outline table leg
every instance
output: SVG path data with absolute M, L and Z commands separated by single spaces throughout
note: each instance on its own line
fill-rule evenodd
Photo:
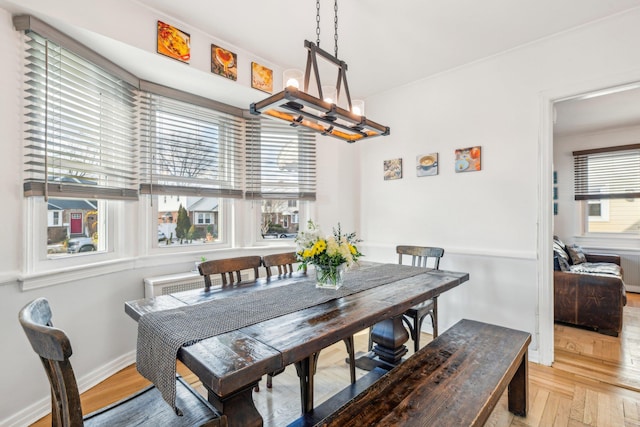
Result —
M 526 417 L 528 408 L 528 352 L 526 351 L 517 370 L 509 384 L 508 389 L 508 407 L 509 411 L 519 416 Z
M 314 406 L 314 377 L 317 367 L 317 363 L 319 355 L 319 351 L 318 353 L 314 353 L 308 357 L 298 362 L 294 363 L 300 383 L 301 403 L 302 414 L 305 414 L 313 410 Z
M 220 398 L 212 391 L 208 389 L 208 401 L 221 413 L 227 416 L 228 427 L 263 427 L 263 419 L 254 404 L 252 395 L 253 389 L 257 382 L 256 382 L 224 398 Z
M 356 366 L 361 369 L 367 370 L 371 370 L 377 367 L 389 370 L 401 363 L 403 356 L 407 353 L 408 349 L 404 344 L 409 340 L 409 334 L 403 324 L 402 315 L 390 319 L 386 319 L 372 326 L 371 339 L 376 345 L 374 345 L 372 351 L 356 360 Z

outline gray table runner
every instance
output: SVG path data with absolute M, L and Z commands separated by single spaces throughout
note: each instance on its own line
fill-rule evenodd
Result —
M 411 277 L 426 272 L 423 268 L 411 267 L 394 264 L 385 264 L 366 268 L 350 270 L 345 273 L 344 285 L 338 290 L 315 288 L 315 278 L 312 273 L 307 280 L 289 285 L 270 288 L 265 288 L 244 294 L 209 301 L 199 304 L 145 314 L 139 319 L 137 345 L 137 370 L 146 378 L 155 384 L 165 400 L 180 414 L 179 408 L 175 404 L 176 384 L 175 380 L 177 352 L 181 346 L 195 343 L 201 340 L 314 306 L 335 299 L 399 280 Z

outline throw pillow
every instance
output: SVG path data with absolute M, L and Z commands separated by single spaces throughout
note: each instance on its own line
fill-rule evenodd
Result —
M 571 258 L 572 264 L 577 265 L 575 264 L 580 264 L 586 262 L 586 257 L 583 251 L 579 246 L 575 245 L 570 245 L 572 246 L 566 246 L 566 250 L 570 256 Z
M 570 271 L 571 269 L 570 265 L 567 259 L 561 256 L 558 256 L 557 258 L 560 270 L 560 271 L 567 272 L 565 271 Z
M 571 259 L 569 255 L 565 250 L 565 246 L 561 244 L 554 240 L 553 247 L 554 255 L 556 255 L 560 258 L 564 259 L 567 263 L 567 264 L 571 264 Z

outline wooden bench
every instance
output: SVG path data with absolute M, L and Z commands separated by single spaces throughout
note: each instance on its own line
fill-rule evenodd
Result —
M 526 416 L 528 403 L 527 351 L 531 338 L 529 333 L 469 320 L 462 320 L 392 370 L 385 373 L 377 368 L 297 420 L 289 427 L 312 426 L 444 426 L 483 426 L 508 386 L 508 409 L 518 416 Z

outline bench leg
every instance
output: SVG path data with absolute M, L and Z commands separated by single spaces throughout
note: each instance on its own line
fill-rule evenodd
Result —
M 526 350 L 518 368 L 508 386 L 508 405 L 509 411 L 519 416 L 526 417 L 528 409 L 528 353 Z

